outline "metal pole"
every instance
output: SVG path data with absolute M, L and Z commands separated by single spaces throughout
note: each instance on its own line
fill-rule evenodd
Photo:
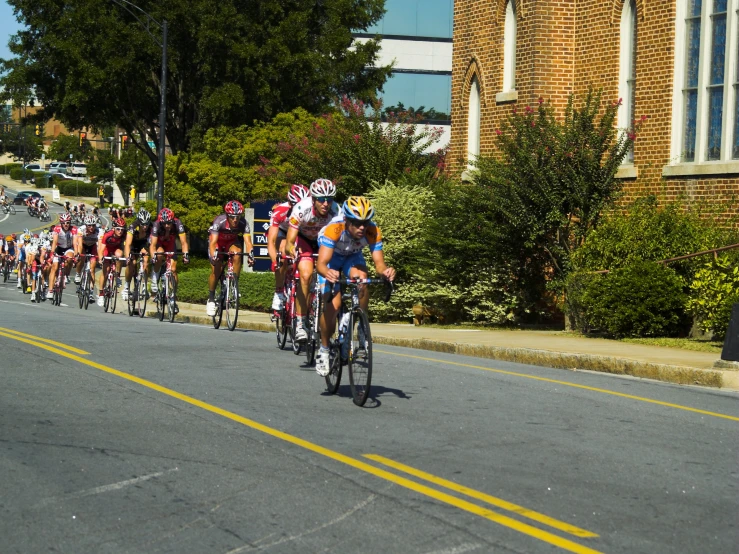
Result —
M 158 181 L 157 210 L 160 211 L 164 208 L 164 176 L 165 154 L 166 126 L 166 103 L 167 81 L 167 22 L 165 18 L 162 23 L 162 59 L 161 82 L 161 97 L 159 123 L 160 124 L 159 137 L 158 170 Z

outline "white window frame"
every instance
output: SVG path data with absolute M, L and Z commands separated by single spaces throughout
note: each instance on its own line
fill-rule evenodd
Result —
M 516 52 L 517 30 L 517 16 L 514 0 L 508 0 L 505 12 L 504 35 L 504 45 L 503 84 L 502 91 L 505 92 L 516 90 Z
M 620 56 L 619 79 L 619 96 L 621 100 L 621 104 L 618 109 L 618 126 L 622 133 L 631 132 L 634 118 L 635 103 L 634 99 L 635 75 L 636 51 L 635 36 L 637 32 L 637 17 L 635 0 L 625 0 L 622 12 L 620 28 Z M 624 159 L 621 165 L 633 165 L 633 148 Z
M 471 80 L 468 102 L 468 124 L 467 128 L 468 140 L 467 151 L 468 149 L 468 172 L 475 169 L 474 163 L 480 154 L 481 107 L 480 88 L 476 77 Z
M 724 87 L 721 159 L 707 161 L 708 126 L 709 122 L 707 89 L 710 77 L 710 65 L 712 30 L 712 0 L 702 0 L 696 123 L 696 140 L 694 162 L 683 161 L 685 102 L 683 90 L 685 85 L 687 57 L 686 23 L 688 0 L 676 0 L 675 52 L 670 160 L 663 170 L 663 176 L 682 176 L 739 173 L 739 159 L 732 159 L 732 148 L 736 114 L 737 88 L 737 66 L 739 62 L 738 44 L 739 36 L 739 0 L 727 0 L 727 23 L 726 52 L 724 74 Z

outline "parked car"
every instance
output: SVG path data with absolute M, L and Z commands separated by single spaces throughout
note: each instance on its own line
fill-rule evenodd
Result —
M 42 195 L 36 191 L 19 191 L 12 202 L 15 205 L 24 205 L 26 198 L 31 197 L 41 197 Z
M 48 170 L 49 173 L 66 173 L 67 168 L 69 163 L 65 162 L 52 162 L 49 167 Z
M 69 175 L 73 175 L 77 176 L 82 175 L 87 175 L 87 167 L 85 163 L 79 162 L 75 162 L 66 168 L 66 173 Z
M 39 164 L 33 163 L 31 164 L 27 164 L 25 167 L 26 170 L 37 171 L 43 171 L 43 167 Z
M 47 173 L 43 173 L 40 177 L 45 179 L 48 184 L 50 179 L 53 174 L 51 173 L 45 172 Z M 36 182 L 36 177 L 35 175 L 30 179 L 31 183 L 35 184 Z

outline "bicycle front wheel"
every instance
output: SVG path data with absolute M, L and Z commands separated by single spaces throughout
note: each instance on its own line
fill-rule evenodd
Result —
M 227 276 L 226 294 L 224 308 L 226 312 L 228 330 L 233 331 L 237 325 L 239 306 L 239 301 L 238 280 L 233 276 Z
M 350 385 L 354 403 L 359 407 L 364 405 L 370 393 L 372 372 L 372 343 L 368 319 L 366 314 L 361 309 L 357 309 L 351 313 L 350 324 L 350 340 L 348 366 Z
M 222 321 L 224 300 L 225 296 L 225 291 L 224 289 L 226 285 L 224 280 L 220 280 L 217 285 L 217 289 L 215 297 L 216 311 L 215 315 L 212 317 L 213 321 L 213 325 L 215 329 L 219 329 Z
M 9 207 L 9 210 L 10 214 L 14 215 L 16 214 L 16 210 L 15 206 L 11 204 Z
M 133 316 L 137 312 L 136 308 L 138 289 L 138 278 L 136 275 L 133 279 L 132 288 L 130 285 L 129 288 L 127 303 L 128 312 L 129 316 Z
M 276 327 L 276 332 L 277 344 L 278 348 L 282 350 L 285 346 L 288 333 L 288 328 L 286 324 L 286 310 L 283 308 L 279 313 L 279 315 L 275 321 Z
M 141 273 L 138 279 L 136 291 L 136 310 L 140 318 L 144 318 L 148 294 L 146 274 Z
M 317 291 L 313 291 L 311 300 L 309 316 L 308 320 L 309 326 L 307 330 L 308 336 L 306 343 L 306 352 L 307 364 L 311 365 L 315 362 L 316 352 L 320 344 L 320 312 L 321 310 L 320 295 Z
M 177 312 L 176 295 L 176 283 L 173 275 L 170 275 L 167 280 L 167 297 L 166 297 L 169 313 L 169 322 L 173 322 L 175 318 Z

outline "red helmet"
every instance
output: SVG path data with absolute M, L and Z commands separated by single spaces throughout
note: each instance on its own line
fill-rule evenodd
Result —
M 114 228 L 118 227 L 122 227 L 125 228 L 126 223 L 124 219 L 119 217 L 112 219 L 112 223 Z
M 308 188 L 301 184 L 295 184 L 290 187 L 287 197 L 290 202 L 294 204 L 307 197 L 310 196 L 310 192 Z
M 238 215 L 236 216 L 244 214 L 244 209 L 243 205 L 239 202 L 235 200 L 232 200 L 227 202 L 224 208 L 226 214 L 231 216 Z
M 174 213 L 171 209 L 167 208 L 163 208 L 160 212 L 158 216 L 158 220 L 163 223 L 171 222 L 175 219 Z
M 59 215 L 59 219 L 60 223 L 71 223 L 71 214 L 67 213 L 68 212 L 64 212 Z

